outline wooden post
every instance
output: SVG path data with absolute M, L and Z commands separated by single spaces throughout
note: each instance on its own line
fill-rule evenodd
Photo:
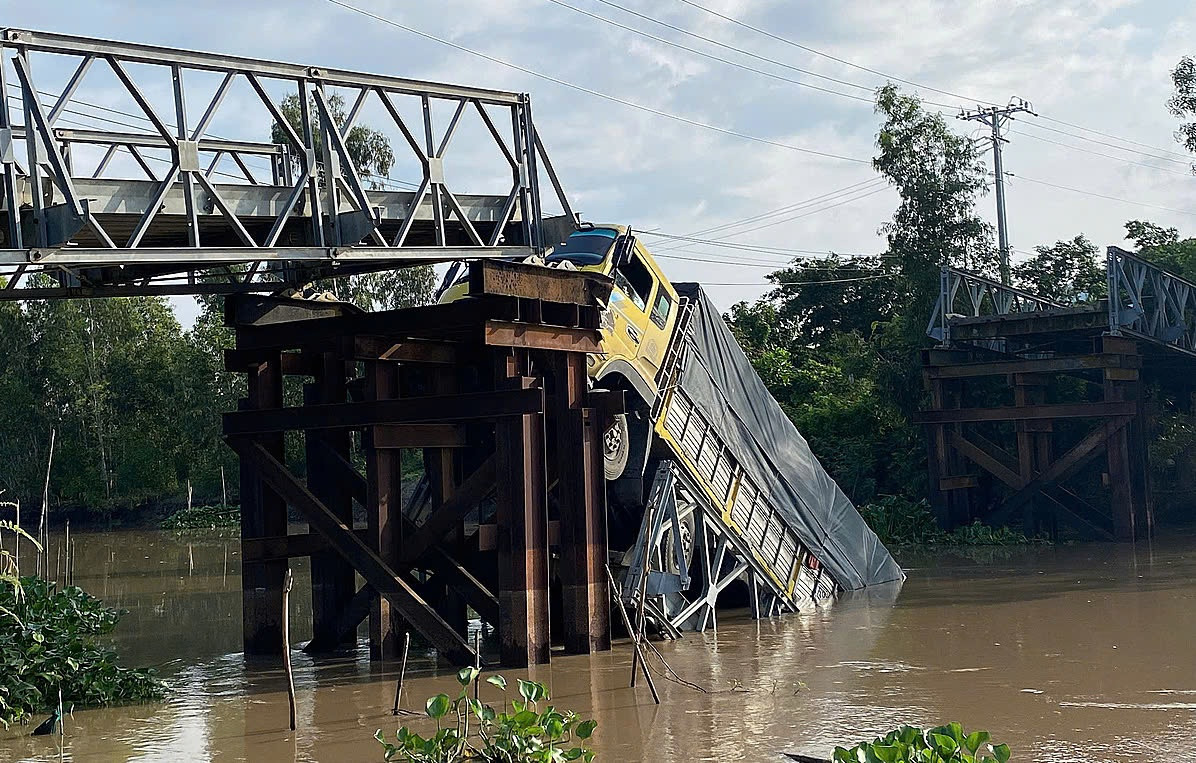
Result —
M 245 655 L 278 655 L 283 648 L 281 603 L 283 582 L 287 567 L 287 560 L 244 562 L 242 573 L 243 619 L 243 643 Z M 241 519 L 241 541 L 262 537 L 279 536 L 287 534 L 286 503 L 264 484 L 253 468 L 242 461 L 240 469 Z M 280 355 L 276 352 L 268 361 L 252 366 L 248 374 L 248 397 L 242 402 L 245 409 L 281 408 L 283 397 L 283 381 Z M 254 438 L 276 458 L 283 460 L 285 456 L 283 434 L 262 434 Z
M 313 637 L 307 651 L 324 651 L 334 649 L 342 642 L 352 642 L 354 634 L 347 632 L 342 640 L 338 627 L 342 609 L 353 596 L 355 580 L 352 565 L 332 549 L 311 554 L 311 574 Z M 348 461 L 350 456 L 350 432 L 346 430 L 305 431 L 305 453 L 308 475 L 308 487 L 315 496 L 348 526 L 352 526 L 352 492 L 339 483 L 337 470 L 331 461 L 338 458 Z M 346 402 L 345 363 L 338 354 L 324 352 L 319 358 L 318 374 L 314 383 L 304 387 L 304 404 Z
M 1138 410 L 1128 426 L 1114 429 L 1112 420 L 1106 426 L 1110 433 L 1107 443 L 1107 471 L 1115 538 L 1124 541 L 1132 541 L 1149 537 L 1153 523 L 1153 511 L 1151 503 L 1142 404 L 1141 383 L 1137 363 L 1128 362 L 1119 367 L 1106 367 L 1103 372 L 1105 401 L 1132 401 L 1137 403 Z M 1132 357 L 1138 355 L 1137 344 L 1132 340 L 1116 337 L 1101 337 L 1102 352 Z
M 1017 420 L 1014 424 L 1016 437 L 1019 475 L 1024 483 L 1028 483 L 1037 474 L 1049 466 L 1049 447 L 1043 448 L 1044 434 L 1048 443 L 1053 424 L 1050 420 L 1039 421 Z M 1038 374 L 1026 373 L 1014 373 L 1013 378 L 1014 406 L 1019 407 L 1044 404 L 1046 378 Z M 1038 532 L 1040 524 L 1040 513 L 1044 510 L 1043 501 L 1030 500 L 1022 506 L 1022 529 L 1028 536 Z
M 367 486 L 366 504 L 368 544 L 388 566 L 397 571 L 401 538 L 401 459 L 399 450 L 373 447 L 374 428 L 368 427 L 363 438 L 366 456 Z M 376 597 L 370 609 L 370 653 L 373 660 L 396 659 L 399 655 L 400 647 L 398 633 L 405 629 L 397 620 L 390 604 L 384 597 Z M 366 399 L 372 401 L 391 399 L 398 396 L 398 368 L 395 363 L 383 361 L 370 361 L 365 364 L 366 382 Z
M 583 654 L 610 649 L 610 619 L 608 586 L 603 567 L 607 556 L 605 532 L 605 496 L 599 421 L 595 410 L 584 408 L 587 385 L 585 354 L 571 353 L 552 353 L 553 391 L 552 415 L 555 433 L 555 449 L 557 453 L 577 454 L 581 457 L 555 459 L 557 471 L 557 494 L 560 523 L 560 577 L 562 588 L 563 637 L 566 652 Z
M 549 627 L 545 454 L 543 416 L 539 413 L 501 418 L 496 424 L 497 499 L 497 535 L 500 653 L 503 664 L 515 667 L 548 663 L 550 650 Z M 524 376 L 527 371 L 526 352 L 515 350 L 499 353 L 496 377 L 498 387 L 529 387 L 532 381 Z
M 948 528 L 950 519 L 947 493 L 941 489 L 941 481 L 946 475 L 947 449 L 945 425 L 931 424 L 926 426 L 928 445 L 928 489 L 931 508 L 940 527 Z M 931 410 L 942 410 L 944 406 L 944 392 L 942 380 L 927 376 L 926 380 L 931 396 Z

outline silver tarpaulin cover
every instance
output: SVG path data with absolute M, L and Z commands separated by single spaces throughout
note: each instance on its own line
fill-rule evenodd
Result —
M 674 284 L 681 296 L 691 299 L 693 313 L 689 328 L 689 345 L 679 385 L 709 418 L 746 473 L 786 518 L 794 532 L 843 589 L 852 590 L 902 579 L 904 573 L 844 493 L 822 467 L 804 439 L 757 374 L 714 305 L 697 284 Z

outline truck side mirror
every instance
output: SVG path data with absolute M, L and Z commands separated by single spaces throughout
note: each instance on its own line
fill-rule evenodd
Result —
M 619 268 L 629 260 L 635 245 L 635 239 L 631 232 L 630 226 L 627 231 L 620 239 L 619 245 L 616 249 L 613 259 L 613 265 L 615 269 Z

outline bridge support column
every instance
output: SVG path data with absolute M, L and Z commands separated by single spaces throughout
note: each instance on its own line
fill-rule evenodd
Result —
M 288 561 L 284 558 L 258 561 L 242 560 L 243 647 L 246 656 L 279 654 L 282 650 L 282 589 Z M 264 482 L 254 467 L 243 460 L 240 467 L 241 527 L 242 547 L 256 539 L 287 535 L 287 509 L 285 501 Z M 274 352 L 248 369 L 247 398 L 242 401 L 241 409 L 248 411 L 281 407 L 283 402 L 283 378 L 280 353 Z M 276 458 L 284 459 L 284 437 L 280 432 L 257 434 L 254 439 Z

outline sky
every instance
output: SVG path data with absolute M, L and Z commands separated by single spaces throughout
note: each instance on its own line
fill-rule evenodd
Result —
M 1173 134 L 1179 122 L 1166 111 L 1170 71 L 1184 54 L 1196 54 L 1196 4 L 1161 0 L 971 0 L 907 0 L 903 3 L 697 0 L 701 5 L 773 35 L 760 34 L 677 0 L 610 0 L 644 19 L 599 0 L 440 0 L 434 3 L 387 0 L 345 0 L 371 13 L 559 81 L 545 79 L 419 36 L 323 0 L 190 2 L 123 0 L 0 2 L 0 22 L 6 26 L 92 36 L 528 92 L 538 130 L 574 208 L 590 221 L 623 223 L 661 234 L 724 238 L 730 246 L 645 237 L 672 279 L 702 281 L 721 308 L 766 292 L 765 274 L 786 262 L 789 250 L 873 253 L 884 249 L 880 228 L 891 216 L 898 198 L 870 168 L 879 121 L 871 106 L 871 91 L 892 77 L 908 81 L 900 87 L 941 104 L 960 133 L 981 135 L 981 126 L 953 119 L 959 108 L 1023 97 L 1040 116 L 1018 115 L 1006 137 L 1007 213 L 1015 263 L 1038 246 L 1084 233 L 1099 247 L 1124 244 L 1124 221 L 1144 218 L 1196 236 L 1196 180 Z M 458 193 L 497 191 L 502 170 L 480 132 L 454 137 L 454 163 L 446 163 L 446 178 Z M 224 136 L 268 140 L 268 123 L 247 98 L 233 98 L 212 127 Z M 118 87 L 89 72 L 90 101 L 123 110 Z M 595 16 L 734 62 L 738 67 L 635 34 Z M 70 71 L 49 63 L 34 73 L 57 88 Z M 688 37 L 653 19 L 741 49 L 743 54 Z M 185 324 L 195 314 L 187 299 L 174 302 Z M 563 85 L 560 81 L 646 107 L 637 108 Z M 995 223 L 995 201 L 990 194 L 979 207 Z M 733 227 L 719 227 L 780 209 L 788 210 Z M 167 92 L 165 84 L 150 84 L 146 93 Z M 402 160 L 390 176 L 407 178 Z

